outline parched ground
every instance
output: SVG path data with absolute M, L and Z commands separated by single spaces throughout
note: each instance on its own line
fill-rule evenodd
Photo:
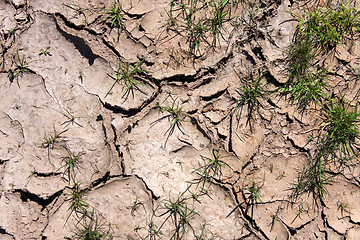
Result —
M 0 239 L 79 239 L 79 233 L 85 226 L 91 226 L 104 234 L 103 239 L 285 239 L 360 239 L 360 168 L 355 164 L 336 175 L 323 198 L 319 200 L 305 194 L 295 199 L 291 198 L 291 190 L 308 158 L 313 152 L 316 145 L 309 141 L 322 120 L 316 110 L 301 114 L 287 97 L 281 96 L 275 90 L 287 81 L 286 52 L 298 24 L 291 13 L 302 14 L 305 8 L 323 6 L 325 1 L 260 1 L 256 0 L 230 1 L 226 9 L 234 18 L 224 23 L 222 34 L 217 38 L 208 33 L 192 51 L 189 33 L 180 22 L 170 22 L 171 3 L 188 3 L 196 1 L 146 0 L 121 0 L 122 27 L 106 18 L 106 12 L 114 6 L 114 1 L 82 0 L 73 1 L 15 0 L 0 0 L 0 162 Z M 356 77 L 347 70 L 359 68 L 359 40 L 338 46 L 321 60 L 330 73 L 328 90 L 345 95 L 349 99 L 357 102 L 359 86 Z M 269 95 L 259 97 L 260 107 L 251 114 L 244 108 L 240 117 L 236 107 L 240 89 L 244 82 L 260 77 Z M 145 71 L 133 77 L 137 85 L 127 91 L 115 74 L 120 61 L 132 70 L 137 64 Z M 207 16 L 211 11 L 199 9 L 197 19 Z M 173 10 L 174 18 L 180 19 L 183 13 Z M 181 114 L 176 116 L 166 110 L 171 108 Z M 336 8 L 338 1 L 328 5 Z M 70 160 L 76 160 L 76 164 L 70 165 Z

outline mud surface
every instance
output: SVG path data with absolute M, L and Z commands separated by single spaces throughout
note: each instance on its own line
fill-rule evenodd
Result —
M 264 75 L 263 80 L 267 90 L 272 91 L 287 81 L 285 52 L 297 27 L 297 22 L 289 12 L 301 13 L 305 3 L 300 1 L 237 1 L 231 14 L 238 17 L 238 27 L 226 22 L 222 36 L 213 45 L 211 36 L 190 54 L 188 34 L 169 25 L 170 0 L 122 0 L 123 28 L 104 20 L 104 12 L 114 6 L 112 1 L 79 0 L 75 1 L 11 0 L 0 0 L 0 157 L 0 239 L 73 239 L 82 222 L 96 219 L 99 229 L 117 239 L 360 239 L 360 212 L 359 169 L 356 165 L 335 176 L 332 184 L 327 187 L 328 194 L 319 202 L 309 194 L 294 202 L 290 197 L 292 186 L 315 146 L 308 141 L 320 120 L 316 112 L 299 113 L 287 98 L 273 92 L 266 98 L 260 98 L 261 108 L 248 119 L 246 109 L 238 119 L 235 109 L 242 81 Z M 331 88 L 335 92 L 341 92 L 351 100 L 357 97 L 359 88 L 356 81 L 348 73 L 349 66 L 358 70 L 359 41 L 352 44 L 338 46 L 324 61 L 329 67 Z M 139 84 L 128 91 L 120 82 L 114 82 L 114 73 L 120 61 L 129 63 L 132 69 L 139 62 L 143 71 L 134 78 Z M 80 188 L 87 213 L 85 219 L 81 209 L 72 207 L 72 195 L 76 187 Z M 218 157 L 222 160 L 220 168 L 211 170 L 205 179 L 204 174 L 209 160 Z M 164 107 L 171 107 L 182 110 L 181 120 L 177 124 Z M 186 222 L 182 222 L 173 209 L 176 204 L 188 217 Z M 79 159 L 72 170 L 67 164 L 70 157 Z M 321 1 L 306 2 L 310 6 L 322 5 Z M 21 60 L 26 66 L 23 72 L 18 71 Z M 10 73 L 19 74 L 11 79 Z

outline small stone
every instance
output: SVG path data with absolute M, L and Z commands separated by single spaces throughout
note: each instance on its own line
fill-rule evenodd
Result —
M 288 127 L 284 127 L 282 130 L 282 133 L 285 135 L 289 134 L 290 130 Z
M 287 121 L 285 120 L 284 120 L 280 122 L 280 126 L 283 127 L 285 127 L 287 125 Z

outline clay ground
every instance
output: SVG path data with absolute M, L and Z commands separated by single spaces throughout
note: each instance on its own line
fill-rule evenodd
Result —
M 299 113 L 288 98 L 273 92 L 261 100 L 260 113 L 254 112 L 248 124 L 246 109 L 240 118 L 234 113 L 242 82 L 265 74 L 263 81 L 266 89 L 272 91 L 287 81 L 285 49 L 289 46 L 298 23 L 290 12 L 302 13 L 304 4 L 311 6 L 324 4 L 318 1 L 237 1 L 230 13 L 238 18 L 238 28 L 225 22 L 223 34 L 215 44 L 203 42 L 193 55 L 189 53 L 189 40 L 186 32 L 172 29 L 169 22 L 170 0 L 122 0 L 123 28 L 104 20 L 104 12 L 113 6 L 114 1 L 82 0 L 73 1 L 15 0 L 0 0 L 0 226 L 0 239 L 76 239 L 84 221 L 96 221 L 104 239 L 231 239 L 360 239 L 360 207 L 359 170 L 356 165 L 337 175 L 320 202 L 306 194 L 294 201 L 290 198 L 292 186 L 315 146 L 308 142 L 319 123 L 317 112 Z M 356 99 L 359 87 L 356 80 L 347 74 L 348 67 L 359 68 L 358 58 L 360 50 L 357 41 L 348 48 L 340 44 L 327 59 L 332 89 L 343 93 L 350 99 Z M 147 71 L 137 75 L 138 86 L 127 93 L 119 81 L 110 90 L 120 58 L 134 67 L 138 61 L 144 61 L 140 68 Z M 184 120 L 171 128 L 173 120 L 166 111 L 159 111 L 159 106 L 181 108 Z M 222 159 L 220 172 L 212 168 L 207 179 L 203 176 L 209 160 L 218 157 Z M 81 202 L 74 208 L 72 196 L 78 185 Z M 67 164 L 70 158 L 79 159 L 72 170 Z M 25 72 L 17 72 L 19 63 L 23 60 Z M 8 73 L 19 73 L 14 79 Z

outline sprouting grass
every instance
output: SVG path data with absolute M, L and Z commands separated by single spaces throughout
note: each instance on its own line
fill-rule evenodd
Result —
M 97 213 L 93 210 L 86 215 L 81 218 L 77 223 L 75 227 L 74 235 L 70 238 L 68 239 L 79 240 L 109 240 L 114 239 L 114 237 L 111 233 L 111 226 L 103 223 Z
M 343 216 L 344 218 L 344 213 L 347 214 L 351 214 L 350 208 L 348 203 L 343 203 L 345 202 L 338 201 L 337 204 L 337 209 L 340 210 L 342 218 Z
M 305 207 L 304 204 L 305 203 L 302 203 L 298 206 L 298 210 L 297 214 L 292 221 L 291 224 L 294 222 L 295 222 L 296 219 L 299 218 L 301 219 L 301 214 L 306 213 L 308 214 L 309 212 L 309 206 L 307 203 Z
M 80 184 L 77 182 L 75 182 L 72 188 L 72 192 L 69 194 L 63 194 L 69 197 L 64 201 L 69 201 L 70 205 L 68 209 L 68 215 L 67 220 L 73 212 L 74 214 L 79 215 L 84 218 L 87 214 L 89 205 L 83 198 L 86 193 L 86 189 L 81 188 Z
M 190 222 L 191 218 L 195 216 L 195 215 L 199 215 L 193 208 L 188 205 L 187 200 L 189 199 L 183 195 L 188 191 L 189 187 L 175 199 L 170 198 L 164 202 L 164 208 L 165 212 L 159 215 L 158 217 L 167 216 L 161 225 L 158 230 L 159 231 L 168 220 L 171 219 L 174 226 L 175 227 L 174 232 L 170 239 L 178 240 L 183 239 L 186 229 L 190 228 L 193 232 L 194 230 Z
M 303 168 L 299 174 L 297 181 L 293 183 L 290 189 L 292 192 L 290 198 L 295 201 L 301 196 L 306 193 L 312 194 L 314 200 L 317 204 L 317 200 L 321 200 L 328 193 L 326 187 L 328 185 L 332 184 L 333 182 L 334 175 L 331 175 L 325 171 L 323 161 L 319 158 L 317 159 L 309 159 L 307 163 Z
M 205 223 L 201 225 L 201 230 L 200 235 L 195 236 L 196 240 L 202 240 L 213 239 L 214 236 L 211 237 L 211 238 L 207 236 L 209 235 L 206 226 L 206 221 Z
M 205 165 L 194 171 L 201 176 L 199 178 L 194 180 L 198 183 L 203 183 L 204 186 L 211 178 L 219 178 L 222 176 L 222 172 L 225 167 L 229 167 L 231 170 L 231 166 L 222 160 L 224 158 L 219 154 L 219 150 L 215 149 L 213 149 L 212 154 L 212 158 L 206 157 L 201 155 L 202 160 L 205 162 Z
M 340 8 L 336 9 L 332 9 L 327 7 L 306 11 L 305 17 L 297 16 L 299 22 L 297 34 L 313 40 L 314 47 L 317 49 L 326 50 L 338 44 L 342 44 L 345 39 L 350 37 L 351 39 L 360 29 L 360 22 L 359 20 L 360 12 L 354 8 L 347 7 L 342 4 Z
M 167 14 L 169 19 L 167 26 L 167 30 L 172 30 L 182 34 L 184 31 L 189 47 L 189 54 L 195 57 L 199 57 L 203 55 L 201 48 L 202 45 L 215 47 L 220 40 L 220 37 L 224 38 L 226 31 L 224 24 L 228 22 L 232 22 L 234 18 L 232 15 L 233 11 L 237 4 L 232 0 L 211 0 L 207 1 L 193 0 L 186 3 L 183 1 L 171 1 L 170 6 L 170 10 Z
M 148 86 L 148 85 L 134 79 L 137 78 L 141 74 L 149 73 L 149 71 L 143 70 L 141 69 L 141 65 L 145 62 L 141 61 L 138 61 L 133 68 L 128 61 L 127 62 L 122 59 L 120 59 L 120 61 L 115 71 L 113 76 L 108 74 L 108 76 L 112 78 L 114 80 L 110 87 L 108 88 L 106 92 L 105 97 L 109 94 L 114 87 L 116 83 L 120 83 L 125 90 L 122 96 L 126 100 L 131 92 L 133 97 L 134 97 L 134 89 L 136 89 L 141 92 L 142 92 L 137 86 L 137 85 Z
M 80 158 L 83 153 L 73 154 L 75 153 L 71 152 L 68 148 L 65 148 L 68 154 L 67 156 L 63 157 L 62 162 L 64 162 L 64 165 L 60 167 L 63 168 L 64 168 L 64 175 L 67 175 L 67 179 L 65 178 L 68 182 L 71 182 L 72 179 L 75 183 L 76 171 L 80 171 L 79 166 L 79 165 L 82 162 Z
M 107 9 L 106 8 L 102 8 L 102 10 L 105 12 L 102 12 L 103 18 L 101 19 L 105 22 L 108 22 L 109 20 L 111 28 L 112 27 L 115 26 L 119 28 L 120 32 L 123 28 L 124 12 L 122 8 L 120 3 L 116 0 L 115 0 L 113 6 Z
M 224 37 L 223 35 L 226 31 L 225 27 L 224 29 L 224 24 L 233 20 L 232 11 L 234 6 L 232 0 L 214 0 L 210 1 L 210 3 L 211 8 L 212 6 L 213 11 L 213 15 L 208 20 L 208 24 L 209 28 L 213 35 L 213 46 L 216 46 L 217 42 L 221 41 L 220 40 L 220 35 L 223 39 Z
M 312 67 L 314 59 L 317 55 L 317 51 L 313 46 L 313 40 L 300 36 L 298 37 L 294 37 L 293 44 L 292 42 L 286 51 L 288 62 L 288 66 L 287 68 L 289 72 L 289 82 L 291 83 L 298 80 L 302 80 L 303 77 L 306 73 Z
M 262 199 L 261 201 L 262 195 L 259 193 L 262 188 L 264 184 L 264 181 L 261 185 L 255 181 L 244 178 L 239 178 L 243 180 L 248 183 L 244 185 L 242 192 L 244 200 L 244 201 L 238 204 L 226 217 L 228 217 L 233 213 L 234 213 L 236 209 L 241 208 L 244 203 L 245 205 L 245 214 L 246 212 L 246 215 L 250 208 L 251 210 L 251 217 L 253 217 L 254 208 L 258 203 L 262 203 Z
M 318 154 L 324 157 L 324 161 L 328 161 L 329 159 L 338 160 L 349 158 L 358 154 L 354 147 L 355 140 L 359 138 L 360 134 L 358 126 L 360 114 L 358 111 L 358 104 L 356 103 L 355 107 L 351 107 L 350 103 L 346 102 L 345 98 L 343 97 L 334 100 L 330 99 L 323 109 L 324 113 L 324 122 L 320 125 L 321 129 L 321 139 Z
M 23 77 L 23 75 L 25 72 L 29 72 L 33 71 L 29 68 L 30 63 L 37 61 L 35 60 L 28 60 L 25 56 L 21 57 L 20 57 L 19 53 L 16 53 L 15 56 L 15 66 L 16 66 L 14 70 L 9 71 L 8 77 L 11 83 L 15 80 L 14 79 L 18 80 L 18 77 Z M 17 81 L 18 85 L 19 87 L 19 83 Z
M 70 2 L 72 3 L 66 4 L 63 5 L 75 11 L 80 14 L 80 13 L 84 13 L 82 12 L 89 9 L 87 8 L 85 8 L 81 7 L 79 3 L 72 1 Z
M 283 94 L 289 94 L 293 105 L 294 103 L 297 109 L 301 112 L 305 112 L 310 106 L 314 106 L 319 105 L 327 98 L 325 92 L 327 85 L 327 70 L 323 69 L 313 73 L 308 70 L 296 81 L 289 82 L 289 83 L 284 85 L 280 90 Z
M 270 228 L 270 233 L 273 229 L 275 224 L 278 220 L 279 219 L 279 215 L 282 209 L 282 205 L 284 201 L 281 201 L 281 202 L 277 209 L 275 213 L 272 217 L 271 227 Z
M 70 112 L 69 110 L 65 109 L 65 112 L 67 113 L 63 113 L 61 114 L 67 118 L 67 120 L 62 123 L 60 124 L 62 125 L 66 125 L 63 127 L 67 128 L 69 124 L 75 124 L 82 128 L 83 128 L 83 126 L 77 122 L 76 123 L 76 119 L 79 119 L 83 117 L 76 116 L 71 113 Z
M 176 21 L 177 25 L 180 29 L 185 29 L 187 36 L 187 42 L 189 46 L 189 54 L 196 56 L 201 56 L 202 54 L 200 50 L 201 43 L 206 43 L 208 44 L 206 35 L 209 31 L 207 24 L 207 19 L 204 17 L 198 17 L 199 10 L 200 10 L 205 6 L 201 3 L 198 4 L 199 0 L 189 1 L 189 5 L 176 1 L 176 10 L 172 10 L 175 8 L 171 8 L 171 11 L 181 11 L 178 15 L 181 19 Z
M 257 112 L 261 116 L 259 110 L 262 106 L 260 100 L 261 99 L 265 99 L 267 93 L 264 88 L 264 83 L 262 82 L 263 76 L 258 77 L 254 79 L 250 78 L 249 82 L 240 78 L 240 77 L 236 71 L 235 71 L 238 76 L 241 80 L 243 85 L 236 90 L 240 96 L 237 101 L 234 111 L 234 114 L 236 114 L 237 119 L 240 119 L 242 114 L 245 108 L 247 115 L 247 119 L 246 124 L 250 126 L 251 131 L 252 130 L 251 121 L 253 117 L 254 112 Z
M 187 118 L 191 118 L 181 109 L 183 108 L 179 107 L 179 103 L 176 104 L 176 99 L 173 99 L 173 102 L 171 106 L 162 106 L 158 105 L 157 107 L 161 113 L 166 113 L 168 114 L 155 121 L 150 124 L 150 128 L 162 120 L 167 118 L 170 122 L 170 126 L 165 133 L 165 135 L 167 135 L 165 142 L 165 146 L 170 136 L 172 135 L 176 128 L 181 132 L 186 135 L 185 131 L 183 129 L 182 122 L 186 121 Z
M 40 51 L 39 55 L 50 56 L 51 56 L 50 49 L 52 48 L 49 46 L 48 45 L 44 51 L 44 49 L 40 49 Z
M 334 99 L 328 99 L 322 109 L 323 115 L 323 122 L 319 125 L 320 130 L 316 147 L 313 157 L 310 157 L 299 174 L 297 181 L 293 183 L 291 189 L 292 191 L 291 198 L 295 200 L 305 193 L 312 194 L 315 203 L 323 198 L 328 193 L 326 187 L 334 182 L 333 179 L 337 174 L 330 171 L 330 167 L 333 171 L 336 166 L 339 170 L 359 154 L 354 146 L 356 139 L 359 139 L 360 133 L 358 127 L 359 118 L 360 114 L 357 109 L 357 104 L 353 107 L 342 97 Z
M 134 216 L 135 212 L 137 212 L 140 206 L 143 206 L 145 211 L 146 211 L 145 206 L 144 208 L 144 203 L 136 198 L 136 199 L 133 203 L 132 207 L 131 208 L 131 215 Z
M 207 40 L 206 39 L 206 35 L 205 35 L 208 31 L 205 25 L 205 18 L 204 20 L 203 18 L 196 21 L 197 22 L 193 21 L 187 23 L 187 28 L 188 32 L 187 39 L 189 46 L 189 53 L 195 56 L 201 56 L 202 54 L 200 50 L 200 47 L 203 42 L 208 44 Z
M 44 138 L 44 142 L 40 145 L 44 148 L 47 148 L 48 150 L 48 159 L 50 162 L 50 153 L 51 149 L 53 149 L 55 145 L 55 143 L 59 141 L 59 140 L 66 131 L 68 131 L 68 129 L 66 129 L 60 132 L 61 133 L 56 133 L 55 129 L 53 135 L 50 135 Z
M 261 188 L 263 187 L 264 183 L 261 184 L 261 185 L 252 180 L 244 179 L 250 182 L 250 185 L 244 188 L 248 191 L 244 193 L 246 194 L 245 195 L 248 208 L 247 209 L 251 208 L 251 216 L 253 216 L 254 208 L 257 203 L 262 203 L 262 199 L 261 201 L 262 196 L 260 193 Z
M 18 29 L 20 28 L 15 27 L 11 29 L 10 28 L 8 35 L 10 36 L 8 37 L 13 36 L 14 36 L 14 39 L 16 37 L 17 33 L 16 32 L 21 29 Z
M 149 238 L 151 240 L 155 239 L 160 238 L 163 233 L 161 231 L 156 225 L 153 221 L 150 221 L 149 225 L 148 223 L 148 235 L 144 238 L 147 239 Z
M 172 48 L 169 55 L 169 62 L 168 60 L 169 64 L 172 59 L 176 64 L 178 66 L 182 65 L 184 58 L 185 57 L 181 56 L 179 52 L 175 50 L 174 50 L 173 46 Z
M 60 139 L 62 134 L 63 134 L 67 131 L 69 130 L 67 129 L 64 130 L 59 133 L 55 133 L 57 132 L 55 131 L 54 135 L 50 135 L 47 137 L 45 137 L 45 141 L 42 144 L 43 147 L 46 148 L 53 148 L 55 143 Z
M 244 180 L 250 183 L 250 184 L 245 186 L 245 190 L 247 190 L 246 197 L 248 203 L 250 203 L 250 205 L 254 205 L 259 202 L 262 203 L 260 191 L 264 184 L 263 182 L 261 185 L 252 180 L 246 179 L 242 179 Z

